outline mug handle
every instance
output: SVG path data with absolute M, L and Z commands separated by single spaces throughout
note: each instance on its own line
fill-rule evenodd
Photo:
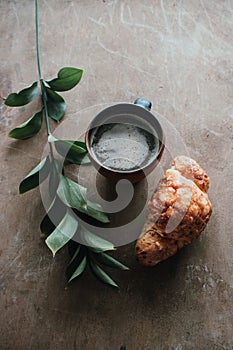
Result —
M 144 98 L 137 98 L 134 102 L 134 104 L 146 109 L 146 110 L 150 111 L 152 106 L 152 103 L 148 100 Z

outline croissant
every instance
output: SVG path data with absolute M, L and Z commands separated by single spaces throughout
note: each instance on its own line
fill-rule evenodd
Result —
M 180 249 L 184 246 L 191 243 L 205 228 L 210 218 L 212 211 L 212 206 L 209 200 L 207 193 L 209 186 L 209 178 L 207 174 L 195 160 L 185 156 L 177 156 L 174 160 L 170 169 L 166 171 L 158 186 L 148 204 L 147 217 L 141 234 L 136 243 L 135 256 L 139 263 L 146 266 L 153 266 L 175 254 Z

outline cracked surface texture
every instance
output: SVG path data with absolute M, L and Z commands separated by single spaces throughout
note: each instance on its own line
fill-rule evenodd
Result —
M 212 206 L 206 192 L 209 186 L 209 177 L 196 161 L 184 156 L 177 156 L 174 161 L 171 168 L 166 171 L 158 186 L 148 204 L 148 212 L 145 224 L 141 235 L 136 244 L 136 258 L 142 265 L 155 266 L 158 262 L 162 261 L 175 254 L 177 250 L 190 243 L 199 236 L 206 226 L 210 218 L 212 211 Z
M 1 245 L 0 250 L 0 350 L 64 350 L 119 350 L 123 344 L 129 350 L 233 350 L 233 217 L 232 213 L 233 181 L 233 4 L 231 0 L 39 0 L 39 7 L 41 63 L 43 77 L 47 80 L 54 78 L 61 67 L 67 66 L 84 68 L 84 75 L 79 85 L 63 95 L 67 103 L 66 118 L 58 125 L 52 123 L 51 128 L 55 136 L 68 139 L 82 139 L 88 124 L 101 109 L 117 102 L 132 102 L 140 96 L 152 101 L 152 111 L 161 123 L 166 135 L 166 149 L 158 166 L 148 178 L 135 186 L 135 197 L 130 206 L 111 221 L 117 226 L 117 238 L 125 242 L 125 236 L 134 233 L 137 238 L 142 230 L 144 216 L 124 233 L 118 225 L 126 223 L 145 208 L 158 183 L 176 156 L 183 154 L 198 161 L 210 177 L 209 197 L 213 207 L 213 213 L 203 234 L 172 257 L 152 268 L 143 268 L 134 258 L 135 241 L 121 247 L 113 255 L 131 268 L 128 272 L 108 270 L 121 288 L 118 292 L 104 286 L 88 272 L 66 289 L 65 270 L 69 260 L 67 249 L 62 250 L 54 259 L 40 236 L 39 226 L 45 212 L 40 197 L 40 190 L 36 189 L 24 195 L 18 195 L 18 185 L 28 172 L 40 161 L 47 137 L 42 129 L 35 138 L 20 142 L 6 137 L 9 131 L 31 117 L 41 106 L 37 100 L 24 107 L 10 108 L 0 104 L 0 153 L 1 157 L 0 192 Z M 22 89 L 38 79 L 36 67 L 34 18 L 34 0 L 1 0 L 0 96 L 6 97 L 10 93 Z M 65 172 L 85 186 L 91 199 L 100 201 L 94 187 L 96 183 L 103 197 L 114 200 L 110 185 L 91 168 L 87 167 L 78 173 L 77 166 L 68 166 Z

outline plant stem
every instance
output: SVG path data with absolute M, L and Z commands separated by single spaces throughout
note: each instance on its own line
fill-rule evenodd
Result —
M 40 79 L 40 83 L 41 87 L 42 97 L 44 109 L 45 115 L 45 120 L 47 132 L 48 137 L 51 134 L 49 122 L 48 110 L 47 105 L 47 96 L 45 87 L 44 83 L 42 79 Z
M 36 46 L 37 64 L 38 72 L 40 83 L 41 91 L 41 95 L 44 108 L 45 122 L 46 124 L 47 136 L 50 136 L 51 134 L 49 122 L 48 108 L 47 105 L 47 98 L 45 86 L 43 80 L 41 71 L 40 56 L 39 37 L 39 32 L 38 13 L 38 0 L 35 0 L 35 16 L 36 36 Z M 50 153 L 51 155 L 51 159 L 54 163 L 54 157 L 52 144 L 49 142 Z
M 35 15 L 36 35 L 36 47 L 37 61 L 38 73 L 40 82 L 42 98 L 44 109 L 45 114 L 45 118 L 47 133 L 48 137 L 51 134 L 49 122 L 48 110 L 47 105 L 47 99 L 45 87 L 43 80 L 41 71 L 40 58 L 39 38 L 39 33 L 38 14 L 38 0 L 35 0 Z M 50 148 L 52 156 L 53 156 L 53 153 L 52 148 L 50 143 Z
M 37 61 L 38 71 L 40 82 L 42 79 L 42 77 L 40 63 L 40 57 L 39 40 L 39 33 L 38 16 L 38 0 L 35 0 L 35 18 L 36 24 L 35 22 L 36 28 L 36 45 Z

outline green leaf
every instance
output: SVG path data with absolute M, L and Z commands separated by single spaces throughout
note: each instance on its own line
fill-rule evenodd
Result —
M 81 262 L 74 272 L 71 277 L 68 281 L 68 283 L 69 283 L 74 279 L 80 276 L 84 271 L 87 265 L 87 258 L 85 255 L 83 259 Z
M 5 101 L 5 103 L 7 106 L 14 107 L 22 106 L 27 104 L 30 102 L 37 96 L 38 92 L 37 82 L 34 82 L 34 83 L 22 90 L 17 93 L 13 93 L 9 94 Z
M 87 154 L 83 154 L 81 155 L 80 153 L 80 156 L 76 156 L 75 159 L 68 156 L 66 159 L 72 164 L 84 165 L 89 164 L 91 163 L 90 159 L 88 155 L 88 152 Z
M 72 208 L 74 208 L 80 210 L 86 206 L 86 188 L 82 186 L 70 179 L 64 176 L 61 176 L 60 182 L 58 187 L 57 194 L 64 204 Z
M 117 260 L 115 259 L 111 256 L 103 252 L 99 252 L 101 253 L 96 253 L 95 256 L 98 262 L 105 265 L 110 267 L 115 268 L 122 270 L 129 270 L 129 268 Z
M 103 211 L 102 207 L 98 204 L 87 200 L 86 205 L 86 209 L 85 213 L 90 216 L 103 223 L 107 223 L 111 221 L 109 219 L 108 217 Z
M 96 252 L 100 252 L 109 250 L 113 250 L 115 249 L 113 244 L 110 242 L 92 233 L 83 226 L 81 226 L 81 229 L 79 235 L 80 240 L 83 245 L 90 247 Z
M 47 156 L 23 179 L 19 186 L 19 193 L 22 194 L 36 187 L 45 180 L 49 173 L 50 169 L 50 161 L 49 156 Z
M 95 261 L 90 260 L 90 264 L 92 272 L 96 275 L 95 276 L 103 282 L 113 287 L 118 288 L 120 288 L 119 287 L 111 277 L 94 262 Z
M 45 242 L 53 254 L 54 257 L 56 253 L 56 252 L 62 248 L 74 235 L 77 230 L 78 226 L 78 222 L 69 209 L 60 223 L 56 228 L 48 237 Z
M 67 140 L 59 140 L 55 141 L 55 146 L 58 152 L 59 153 L 64 156 L 66 156 L 67 153 L 71 151 L 75 151 L 74 152 L 79 154 L 82 153 L 86 153 L 87 151 L 85 143 L 81 141 Z
M 12 138 L 24 140 L 32 137 L 38 133 L 40 131 L 42 123 L 42 115 L 43 117 L 42 111 L 40 111 L 32 116 L 32 117 L 22 124 L 15 128 L 9 132 L 8 136 Z
M 81 246 L 79 245 L 71 259 L 69 263 L 69 265 L 73 263 L 72 262 L 76 259 L 76 257 L 79 255 Z
M 46 235 L 48 235 L 52 233 L 59 224 L 64 217 L 67 209 L 57 196 L 56 196 L 52 202 L 49 208 L 40 225 L 41 232 Z
M 64 100 L 61 96 L 51 89 L 47 87 L 46 86 L 47 104 L 49 117 L 56 121 L 60 121 L 64 115 L 65 113 L 66 108 L 66 104 Z
M 81 212 L 96 219 L 101 222 L 106 223 L 110 221 L 107 216 L 104 212 L 100 210 L 101 206 L 98 205 L 87 200 L 86 197 L 87 189 L 70 179 L 64 176 L 62 176 L 58 187 L 57 194 L 64 204 Z
M 67 245 L 70 254 L 70 248 L 72 244 L 74 249 L 74 246 L 76 246 L 72 253 L 72 258 L 66 269 L 66 276 L 67 282 L 68 282 L 74 273 L 77 268 L 80 264 L 84 257 L 85 256 L 87 256 L 87 249 L 85 246 L 81 245 L 76 242 L 72 240 L 70 240 Z
M 53 90 L 58 91 L 66 91 L 71 89 L 77 85 L 81 79 L 83 72 L 83 70 L 77 68 L 69 67 L 65 67 L 58 71 L 58 77 L 54 79 L 47 81 L 46 81 Z
M 81 141 L 62 140 L 58 140 L 54 142 L 57 152 L 61 155 L 68 161 L 73 164 L 86 164 L 90 163 L 90 160 L 87 154 L 87 151 L 85 143 Z
M 46 214 L 43 218 L 41 222 L 40 227 L 41 233 L 47 236 L 49 235 L 55 230 L 56 226 L 50 219 L 50 217 L 48 213 L 46 213 Z
M 61 155 L 69 162 L 75 164 L 86 164 L 90 163 L 90 160 L 88 156 L 86 147 L 85 143 L 81 141 L 63 140 L 59 140 L 52 135 L 49 135 L 48 140 L 48 142 L 53 143 L 54 143 L 56 148 L 57 152 Z
M 59 184 L 60 178 L 60 174 L 62 174 L 62 166 L 60 162 L 56 159 L 55 159 L 51 162 L 51 166 L 49 178 L 49 190 L 51 198 L 54 198 L 55 195 Z
M 68 243 L 67 247 L 68 249 L 69 256 L 72 258 L 75 253 L 77 249 L 80 245 L 80 244 L 73 240 L 70 240 Z
M 75 157 L 71 156 L 68 154 L 67 155 L 65 158 L 68 162 L 72 164 L 83 165 L 90 164 L 90 162 L 91 162 L 89 157 L 87 153 L 83 154 L 76 154 Z

